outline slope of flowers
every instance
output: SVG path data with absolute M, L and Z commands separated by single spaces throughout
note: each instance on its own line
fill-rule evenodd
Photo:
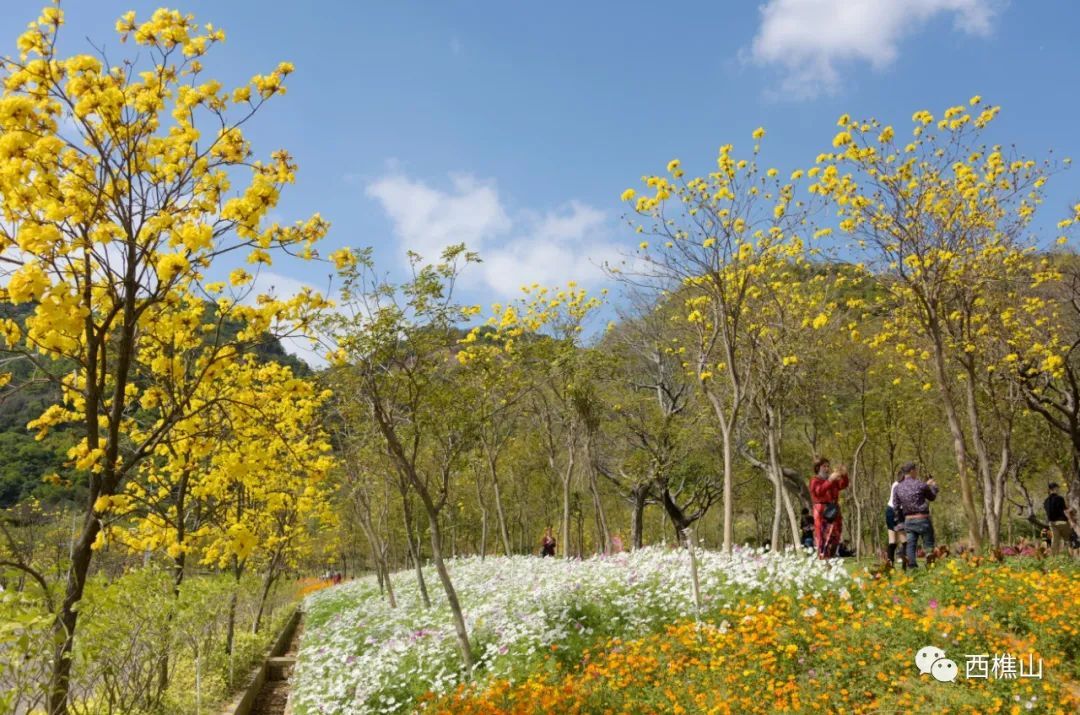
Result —
M 1003 564 L 953 560 L 929 573 L 858 582 L 847 597 L 783 594 L 718 609 L 699 625 L 687 620 L 639 639 L 612 638 L 595 646 L 573 667 L 552 659 L 523 681 L 496 680 L 460 687 L 452 695 L 425 698 L 428 713 L 462 714 L 574 712 L 709 713 L 933 712 L 938 713 L 1070 713 L 1080 711 L 1080 622 L 1075 613 L 1080 600 L 1080 569 L 1074 562 L 1025 560 Z M 964 658 L 968 653 L 1008 654 L 1042 660 L 1042 678 L 968 678 Z M 914 654 L 926 644 L 941 647 L 959 663 L 957 682 L 937 682 L 914 666 Z
M 530 557 L 470 558 L 451 561 L 451 571 L 467 620 L 478 662 L 475 681 L 494 679 L 509 683 L 525 680 L 549 659 L 568 667 L 579 662 L 585 648 L 611 637 L 635 638 L 695 615 L 687 552 L 648 547 L 628 554 L 582 561 Z M 434 607 L 425 610 L 420 603 L 415 574 L 402 572 L 393 577 L 399 607 L 391 610 L 372 577 L 310 595 L 305 604 L 307 615 L 293 689 L 297 715 L 406 711 L 414 707 L 417 697 L 426 692 L 447 693 L 461 680 L 449 614 L 434 572 L 426 576 Z M 735 606 L 740 600 L 756 593 L 766 600 L 782 593 L 794 598 L 835 592 L 852 581 L 843 569 L 801 553 L 767 554 L 745 548 L 728 557 L 713 552 L 698 552 L 703 611 Z

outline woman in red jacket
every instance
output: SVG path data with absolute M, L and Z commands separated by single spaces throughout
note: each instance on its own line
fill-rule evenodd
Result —
M 830 464 L 827 459 L 820 457 L 813 462 L 814 473 L 809 485 L 813 507 L 814 525 L 814 544 L 820 558 L 830 558 L 836 555 L 842 534 L 842 519 L 839 509 L 839 492 L 848 487 L 849 481 L 846 468 L 841 465 L 838 469 L 830 474 Z

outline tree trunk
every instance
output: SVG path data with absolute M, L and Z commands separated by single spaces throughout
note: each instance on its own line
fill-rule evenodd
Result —
M 940 338 L 936 336 L 932 342 L 933 350 L 935 373 L 953 442 L 953 446 L 961 492 L 961 501 L 968 524 L 969 538 L 974 549 L 982 546 L 982 538 L 979 515 L 976 508 L 968 471 L 968 456 L 963 429 L 952 396 L 943 352 L 944 348 L 940 344 Z
M 864 407 L 860 415 L 861 437 L 860 441 L 854 452 L 850 477 L 850 485 L 852 500 L 854 501 L 856 516 L 855 551 L 857 557 L 862 555 L 862 502 L 858 488 L 861 482 L 860 463 L 862 453 L 869 438 Z
M 388 604 L 392 609 L 396 609 L 397 605 L 388 562 L 384 555 L 380 565 L 383 575 L 383 580 L 385 584 L 386 593 L 388 600 Z
M 172 590 L 174 607 L 180 596 L 181 585 L 185 574 L 186 554 L 182 552 L 173 561 L 173 583 Z M 159 657 L 158 688 L 159 695 L 164 693 L 167 688 L 169 679 L 169 651 L 167 647 Z M 166 620 L 171 623 L 174 615 L 170 610 Z M 183 531 L 181 527 L 181 541 L 183 540 Z
M 498 476 L 496 459 L 489 455 L 488 461 L 493 490 L 498 529 L 503 549 L 505 555 L 510 556 L 512 551 L 501 495 L 501 490 Z
M 778 444 L 780 433 L 778 422 L 779 416 L 775 410 L 767 407 L 766 412 L 767 423 L 766 428 L 767 443 L 769 458 L 769 471 L 774 490 L 773 518 L 770 539 L 771 548 L 774 552 L 779 550 L 783 504 L 783 479 L 778 450 Z
M 1000 522 L 1000 512 L 994 507 L 998 502 L 999 483 L 992 472 L 989 455 L 983 432 L 982 418 L 979 413 L 975 381 L 976 377 L 974 365 L 969 362 L 964 364 L 966 376 L 964 383 L 965 404 L 972 445 L 976 456 L 976 466 L 983 490 L 983 533 L 987 538 L 991 548 L 997 548 L 999 544 Z
M 722 546 L 724 553 L 731 555 L 733 549 L 734 541 L 734 515 L 733 492 L 732 425 L 722 422 L 723 480 L 723 539 Z
M 422 603 L 425 608 L 430 608 L 431 604 L 423 572 L 418 542 L 418 535 L 414 535 L 413 518 L 407 494 L 403 492 L 403 511 L 406 535 L 410 554 L 413 560 L 417 576 L 417 581 Z
M 606 518 L 597 483 L 595 470 L 591 470 L 590 475 L 590 491 L 592 496 L 598 539 L 598 551 L 609 554 L 611 541 Z
M 92 554 L 92 547 L 101 526 L 90 508 L 87 513 L 81 534 L 72 550 L 71 565 L 69 569 L 65 597 L 53 628 L 53 641 L 57 645 L 49 685 L 48 700 L 48 711 L 50 715 L 68 715 L 67 701 L 70 685 L 71 659 L 78 616 L 77 605 L 82 598 Z
M 231 657 L 233 653 L 235 630 L 235 620 L 239 586 L 242 572 L 242 568 L 234 556 L 234 563 L 233 568 L 235 581 L 233 590 L 230 596 L 228 614 L 225 653 Z
M 799 546 L 801 539 L 801 532 L 799 519 L 787 488 L 782 491 L 782 498 L 784 503 L 784 507 L 788 518 L 792 546 Z
M 676 504 L 667 486 L 661 486 L 661 501 L 675 531 L 676 539 L 676 543 L 683 543 L 686 531 L 692 524 L 694 520 L 687 517 L 683 509 Z
M 488 531 L 488 511 L 484 501 L 481 486 L 481 478 L 477 472 L 476 486 L 477 498 L 477 503 L 481 513 L 481 533 L 479 551 L 479 555 L 482 562 L 486 558 Z
M 644 514 L 648 493 L 648 489 L 643 485 L 638 485 L 632 492 L 633 503 L 632 520 L 632 544 L 634 549 L 642 548 L 643 544 L 643 522 Z
M 280 553 L 275 553 L 267 569 L 261 591 L 259 603 L 253 625 L 252 632 L 256 634 L 259 632 L 266 602 L 270 591 L 279 574 L 278 566 Z
M 418 489 L 428 515 L 430 539 L 432 550 L 432 556 L 450 608 L 455 629 L 459 650 L 461 655 L 465 672 L 471 676 L 473 665 L 473 656 L 461 607 L 449 573 L 445 564 L 442 553 L 442 536 L 437 511 L 425 489 L 421 487 L 419 480 L 413 477 L 414 486 Z
M 571 509 L 570 499 L 571 495 L 571 482 L 574 464 L 573 448 L 569 450 L 567 466 L 562 476 L 562 508 L 563 506 L 561 537 L 563 545 L 563 552 L 565 558 L 571 555 L 570 547 Z

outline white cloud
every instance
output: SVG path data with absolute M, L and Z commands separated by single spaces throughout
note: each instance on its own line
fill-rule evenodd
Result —
M 402 244 L 429 260 L 435 259 L 443 248 L 454 243 L 464 243 L 471 249 L 478 248 L 486 241 L 510 228 L 511 223 L 500 202 L 496 187 L 492 184 L 483 184 L 466 174 L 451 175 L 451 188 L 448 192 L 436 189 L 398 173 L 394 173 L 367 185 L 366 194 L 379 201 L 393 223 L 396 236 Z
M 619 257 L 619 248 L 609 241 L 609 217 L 605 212 L 578 201 L 571 201 L 557 208 L 543 211 L 524 211 L 511 218 L 493 182 L 481 182 L 466 174 L 451 175 L 451 190 L 444 191 L 395 172 L 368 185 L 367 194 L 379 201 L 390 220 L 401 251 L 411 249 L 432 260 L 447 245 L 460 242 L 479 253 L 483 262 L 463 275 L 464 282 L 504 297 L 514 295 L 526 284 L 556 285 L 571 280 L 584 284 L 597 284 L 605 278 L 601 266 L 605 260 L 615 262 Z
M 840 66 L 847 62 L 868 62 L 877 69 L 888 66 L 898 57 L 900 40 L 926 22 L 939 15 L 952 16 L 956 29 L 969 34 L 985 36 L 990 33 L 995 17 L 1005 0 L 769 0 L 761 9 L 762 23 L 752 43 L 751 56 L 757 63 L 780 66 L 786 74 L 780 90 L 787 96 L 803 97 L 836 90 L 840 82 Z

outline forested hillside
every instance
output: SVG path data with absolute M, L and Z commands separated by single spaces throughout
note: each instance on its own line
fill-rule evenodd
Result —
M 84 498 L 86 473 L 72 468 L 67 452 L 79 439 L 72 431 L 62 426 L 49 432 L 44 438 L 38 440 L 27 424 L 41 415 L 48 406 L 59 401 L 60 388 L 45 372 L 36 370 L 31 359 L 15 356 L 0 359 L 4 371 L 12 372 L 12 380 L 0 389 L 0 508 L 9 507 L 28 497 L 34 497 L 46 503 L 57 503 Z M 291 367 L 297 375 L 307 375 L 311 371 L 303 361 L 287 353 L 278 339 L 267 335 L 264 340 L 252 344 L 250 352 L 262 361 L 271 361 Z M 12 304 L 0 301 L 0 320 L 11 319 L 21 326 L 34 309 L 33 303 Z M 230 319 L 224 322 L 224 332 L 228 339 L 234 339 L 242 326 L 238 320 Z M 213 304 L 207 304 L 207 320 L 213 320 Z

